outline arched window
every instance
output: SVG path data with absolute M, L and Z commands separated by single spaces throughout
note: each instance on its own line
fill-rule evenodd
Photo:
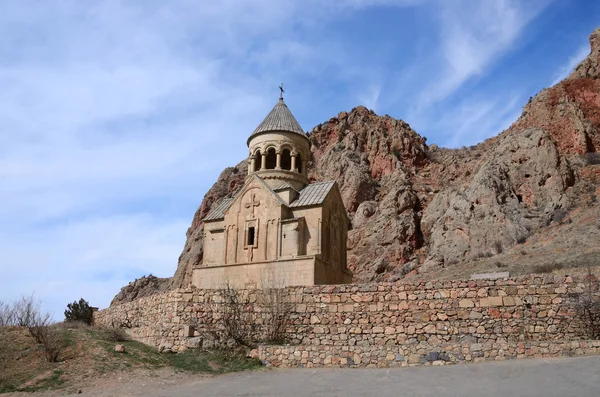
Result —
M 254 159 L 254 167 L 253 171 L 255 172 L 259 170 L 260 170 L 261 166 L 262 158 L 260 150 L 258 150 L 255 152 Z
M 281 168 L 284 170 L 291 170 L 291 154 L 289 149 L 285 149 L 282 151 L 281 160 Z
M 277 157 L 276 153 L 275 148 L 270 148 L 267 150 L 266 163 L 266 169 L 275 169 L 276 167 Z
M 299 173 L 302 174 L 303 172 L 303 166 L 302 157 L 300 153 L 296 156 L 296 167 Z

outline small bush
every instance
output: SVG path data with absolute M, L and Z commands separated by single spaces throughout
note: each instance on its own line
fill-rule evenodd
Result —
M 255 315 L 251 310 L 251 306 L 250 297 L 248 291 L 234 288 L 231 284 L 227 283 L 221 288 L 216 296 L 211 302 L 211 310 L 218 320 L 215 324 L 211 324 L 208 331 L 218 341 L 228 343 L 230 342 L 237 346 L 254 346 L 254 343 L 257 327 L 255 320 Z
M 501 241 L 495 241 L 494 246 L 497 254 L 501 254 L 503 251 L 503 247 Z
M 593 339 L 600 339 L 600 298 L 598 294 L 600 290 L 600 285 L 598 280 L 594 274 L 592 273 L 590 268 L 588 268 L 588 274 L 586 275 L 585 282 L 586 286 L 583 293 L 575 294 L 571 295 L 572 302 L 575 309 L 577 318 L 580 322 L 582 326 L 581 330 L 581 334 L 585 337 Z
M 533 269 L 534 273 L 550 273 L 556 270 L 560 270 L 560 269 L 564 268 L 564 265 L 560 263 L 551 263 L 547 264 L 543 264 L 534 266 Z
M 492 253 L 488 251 L 481 251 L 476 254 L 477 259 L 478 258 L 488 258 L 493 256 L 493 253 Z
M 600 164 L 600 153 L 586 153 L 584 157 L 589 165 L 595 165 Z
M 91 325 L 93 321 L 93 312 L 87 301 L 82 298 L 78 301 L 80 302 L 75 301 L 67 305 L 67 309 L 64 313 L 66 322 L 82 322 L 88 325 Z
M 12 308 L 13 316 L 13 325 L 25 327 L 29 327 L 34 321 L 39 320 L 35 317 L 38 317 L 40 313 L 40 303 L 35 301 L 33 294 L 28 296 L 23 295 L 14 303 Z
M 66 342 L 58 327 L 50 326 L 47 319 L 42 318 L 39 324 L 28 328 L 30 333 L 37 343 L 41 345 L 46 359 L 49 362 L 58 362 L 59 356 L 66 346 Z
M 103 338 L 104 339 L 111 342 L 122 342 L 129 341 L 130 339 L 128 334 L 123 330 L 119 328 L 106 328 L 102 330 L 102 334 Z
M 13 325 L 14 313 L 13 308 L 10 304 L 0 301 L 0 327 L 5 326 Z
M 565 218 L 567 214 L 567 210 L 563 209 L 557 209 L 552 216 L 551 220 L 553 221 L 551 222 L 559 223 Z
M 288 324 L 293 305 L 290 301 L 288 291 L 283 288 L 283 284 L 279 281 L 274 282 L 266 282 L 264 286 L 258 293 L 257 300 L 262 307 L 264 314 L 264 320 L 263 339 L 272 343 L 284 343 L 286 339 L 286 327 Z
M 67 344 L 64 332 L 59 327 L 51 325 L 52 321 L 51 314 L 41 312 L 41 303 L 35 300 L 33 295 L 23 295 L 11 305 L 0 302 L 0 325 L 7 326 L 17 326 L 26 328 L 31 337 L 41 346 L 45 357 L 48 362 L 56 362 Z

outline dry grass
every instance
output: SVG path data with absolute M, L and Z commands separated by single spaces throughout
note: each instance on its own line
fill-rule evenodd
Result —
M 560 270 L 564 268 L 564 265 L 561 263 L 549 263 L 545 264 L 535 265 L 533 268 L 533 272 L 536 273 L 552 273 L 552 272 Z
M 25 327 L 0 327 L 0 393 L 23 391 L 37 391 L 59 389 L 75 394 L 81 389 L 89 388 L 102 378 L 115 378 L 114 374 L 127 374 L 142 371 L 161 371 L 165 370 L 212 374 L 242 370 L 256 367 L 260 364 L 254 360 L 247 359 L 241 352 L 226 352 L 222 351 L 210 352 L 188 352 L 184 354 L 162 354 L 153 348 L 125 337 L 119 331 L 74 324 L 62 324 L 51 327 L 67 342 L 58 363 L 48 362 L 44 356 L 44 349 L 37 344 Z M 114 352 L 115 339 L 127 339 L 117 341 L 125 347 L 125 353 Z

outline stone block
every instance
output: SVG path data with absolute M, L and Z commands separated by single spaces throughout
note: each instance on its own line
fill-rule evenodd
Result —
M 494 297 L 481 298 L 480 301 L 480 306 L 483 307 L 496 307 L 503 306 L 503 297 L 499 296 Z
M 488 273 L 472 274 L 470 277 L 471 280 L 485 280 L 483 279 L 492 280 L 508 278 L 510 277 L 510 276 L 509 272 L 494 272 L 492 273 Z
M 468 308 L 473 307 L 475 306 L 473 301 L 470 299 L 461 299 L 459 302 L 459 307 L 462 308 Z
M 564 286 L 556 288 L 555 287 L 554 293 L 559 294 L 566 294 L 567 292 L 567 288 Z
M 421 356 L 418 354 L 410 354 L 408 358 L 408 363 L 411 364 L 419 364 L 421 361 Z

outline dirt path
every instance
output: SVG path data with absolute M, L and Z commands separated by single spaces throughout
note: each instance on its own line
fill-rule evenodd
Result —
M 71 388 L 51 391 L 30 393 L 9 393 L 1 395 L 4 397 L 23 397 L 27 396 L 44 397 L 51 397 L 71 395 L 76 396 L 101 397 L 123 397 L 146 396 L 156 393 L 165 393 L 162 395 L 167 395 L 169 390 L 185 385 L 194 385 L 205 381 L 214 377 L 212 375 L 200 374 L 193 374 L 182 372 L 176 372 L 170 368 L 164 368 L 153 370 L 144 370 L 140 369 L 124 372 L 119 372 L 88 379 L 85 383 L 88 386 L 81 386 L 75 389 Z

